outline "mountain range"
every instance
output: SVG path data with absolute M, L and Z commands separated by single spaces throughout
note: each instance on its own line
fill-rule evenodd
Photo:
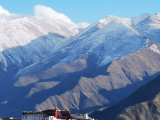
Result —
M 114 105 L 128 96 L 139 88 L 159 75 L 160 67 L 160 42 L 159 38 L 160 28 L 160 14 L 152 15 L 148 14 L 144 14 L 137 17 L 131 18 L 121 18 L 114 16 L 109 16 L 92 24 L 85 29 L 81 29 L 77 27 L 65 24 L 60 23 L 53 19 L 45 19 L 45 20 L 29 16 L 12 20 L 6 22 L 0 23 L 0 81 L 0 109 L 0 116 L 21 116 L 21 111 L 40 110 L 57 106 L 61 109 L 69 108 L 73 112 L 89 112 L 97 109 Z

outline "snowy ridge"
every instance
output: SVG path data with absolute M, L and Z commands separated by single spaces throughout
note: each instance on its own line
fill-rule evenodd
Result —
M 99 23 L 98 28 L 101 28 L 105 26 L 112 21 L 119 21 L 125 23 L 129 25 L 132 25 L 131 20 L 131 18 L 120 18 L 115 16 L 109 15 L 107 18 L 100 20 L 99 19 Z
M 63 48 L 63 52 L 68 51 L 69 52 L 65 53 L 69 55 L 67 56 L 61 60 L 58 64 L 65 64 L 69 62 L 82 57 L 87 54 L 94 54 L 98 57 L 97 65 L 102 66 L 120 57 L 138 50 L 147 47 L 147 39 L 144 39 L 141 35 L 135 28 L 130 25 L 130 19 L 122 19 L 110 16 L 109 18 L 101 20 L 93 24 L 87 28 L 82 32 L 76 36 L 72 39 L 71 40 L 72 42 L 68 44 L 66 48 Z M 101 26 L 102 28 L 99 27 Z
M 91 25 L 83 31 L 74 37 L 69 41 L 73 41 L 70 43 L 68 43 L 67 47 L 62 50 L 64 51 L 62 52 L 67 51 L 68 56 L 67 57 L 62 59 L 58 64 L 65 64 L 69 62 L 70 61 L 74 60 L 83 56 L 86 54 L 96 54 L 96 56 L 99 56 L 99 61 L 96 62 L 101 66 L 102 66 L 108 63 L 125 55 L 147 47 L 148 47 L 148 42 L 147 44 L 148 39 L 150 39 L 156 41 L 153 37 L 146 38 L 148 37 L 146 35 L 145 37 L 145 32 L 140 30 L 141 29 L 141 24 L 145 24 L 142 22 L 145 22 L 149 27 L 149 29 L 153 29 L 153 28 L 149 22 L 152 17 L 154 18 L 152 21 L 158 29 L 156 30 L 159 30 L 158 25 L 159 27 L 159 20 L 158 13 L 156 16 L 148 14 L 142 14 L 142 15 L 132 18 L 119 18 L 115 16 L 108 16 L 107 18 L 100 20 L 95 23 Z M 99 51 L 103 49 L 103 53 Z M 137 26 L 139 26 L 138 30 Z M 75 44 L 77 45 L 73 45 L 73 43 Z M 157 33 L 154 34 L 158 35 Z M 74 56 L 71 55 L 74 54 Z M 71 49 L 73 50 L 68 50 Z
M 58 34 L 64 36 L 69 37 L 75 35 L 76 33 L 71 31 L 62 25 L 59 24 L 51 20 L 38 20 L 34 18 L 30 17 L 24 17 L 26 18 L 17 19 L 9 22 L 1 23 L 0 24 L 1 25 L 0 32 L 0 51 L 2 51 L 5 49 L 17 46 L 23 46 L 29 43 L 33 40 L 41 36 L 47 35 L 50 32 Z
M 1 28 L 0 26 L 0 49 L 1 53 L 0 54 L 0 58 L 1 68 L 5 71 L 7 71 L 7 69 L 11 69 L 10 66 L 14 65 L 17 69 L 25 67 L 28 65 L 33 64 L 36 62 L 40 62 L 43 59 L 48 55 L 51 55 L 56 50 L 62 46 L 64 44 L 59 44 L 69 39 L 67 38 L 76 34 L 75 32 L 69 30 L 69 29 L 62 25 L 57 23 L 52 20 L 39 20 L 33 17 L 23 17 L 25 18 L 21 18 L 1 23 L 0 21 Z

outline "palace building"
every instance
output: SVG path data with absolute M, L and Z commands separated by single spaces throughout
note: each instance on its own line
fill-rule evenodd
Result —
M 63 120 L 61 119 L 66 120 L 78 120 L 76 119 L 80 120 L 78 119 L 83 120 L 95 120 L 89 117 L 88 118 L 88 114 L 70 114 L 70 111 L 68 110 L 61 110 L 58 108 L 54 108 L 56 109 L 48 109 L 41 111 L 31 111 L 25 112 L 27 111 L 22 112 L 22 120 Z

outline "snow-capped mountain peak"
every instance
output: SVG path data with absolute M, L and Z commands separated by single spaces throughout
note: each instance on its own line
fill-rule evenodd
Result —
M 159 23 L 160 19 L 160 13 L 157 14 L 150 17 L 150 19 L 153 20 L 151 21 L 155 23 Z
M 77 33 L 68 29 L 68 28 L 52 20 L 39 20 L 34 17 L 23 17 L 25 18 L 21 18 L 13 20 L 6 22 L 0 23 L 1 27 L 0 28 L 0 51 L 2 51 L 5 49 L 6 49 L 17 46 L 23 46 L 29 43 L 33 40 L 37 39 L 38 37 L 46 35 L 49 33 L 53 33 L 68 37 L 73 36 Z
M 98 28 L 102 28 L 103 27 L 112 21 L 117 21 L 125 23 L 129 25 L 131 25 L 131 18 L 121 18 L 114 16 L 110 15 L 106 18 L 101 20 L 99 20 Z

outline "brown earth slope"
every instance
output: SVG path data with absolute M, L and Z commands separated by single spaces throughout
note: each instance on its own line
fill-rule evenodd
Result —
M 150 82 L 144 85 L 135 92 L 130 96 L 125 99 L 116 105 L 112 106 L 112 107 L 101 110 L 91 113 L 91 116 L 96 118 L 99 120 L 159 120 L 160 118 L 160 80 L 160 76 L 159 76 Z

